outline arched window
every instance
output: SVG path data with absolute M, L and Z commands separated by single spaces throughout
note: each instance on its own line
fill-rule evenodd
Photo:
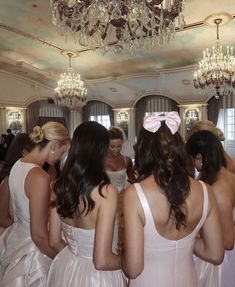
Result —
M 53 121 L 58 122 L 62 124 L 69 130 L 70 128 L 70 111 L 69 109 L 65 107 L 61 107 L 48 100 L 42 100 L 31 103 L 27 108 L 27 131 L 30 132 L 32 131 L 34 127 L 38 125 L 41 126 L 47 122 L 49 121 Z
M 174 111 L 178 111 L 179 113 L 179 109 L 177 105 L 178 103 L 175 101 L 167 97 L 158 95 L 151 95 L 141 98 L 136 104 L 136 134 L 138 135 L 139 131 L 142 126 L 143 121 L 143 117 L 150 114 L 161 114 L 167 112 Z
M 212 121 L 218 127 L 223 131 L 225 139 L 223 143 L 225 149 L 235 160 L 235 96 L 232 94 L 231 94 L 215 99 L 213 96 L 208 102 L 208 120 Z
M 83 120 L 86 121 L 90 120 L 95 121 L 101 124 L 107 128 L 107 130 L 110 126 L 114 125 L 114 113 L 112 109 L 112 107 L 105 103 L 100 101 L 89 101 L 83 108 Z

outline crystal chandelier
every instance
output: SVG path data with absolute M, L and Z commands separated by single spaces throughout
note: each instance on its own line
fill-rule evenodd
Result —
M 220 43 L 219 34 L 219 25 L 223 22 L 222 18 L 217 18 L 213 20 L 217 30 L 217 37 L 216 46 L 212 48 L 212 52 L 210 52 L 208 48 L 203 51 L 203 59 L 199 63 L 199 68 L 194 74 L 194 87 L 202 93 L 206 93 L 210 96 L 215 96 L 216 100 L 221 96 L 233 93 L 235 86 L 235 58 L 233 54 L 233 47 L 229 47 L 228 45 L 224 52 L 224 50 Z
M 51 0 L 52 14 L 52 21 L 54 25 L 58 26 L 60 31 L 67 35 L 67 32 L 71 32 L 76 43 L 87 48 L 92 49 L 102 48 L 106 52 L 110 46 L 114 46 L 114 51 L 117 53 L 125 49 L 133 51 L 135 49 L 147 49 L 168 43 L 175 33 L 176 21 L 178 26 L 183 26 L 185 23 L 182 13 L 184 0 L 90 0 Z
M 55 89 L 55 103 L 59 105 L 67 107 L 73 110 L 79 109 L 85 105 L 87 100 L 87 90 L 84 86 L 84 82 L 80 80 L 80 75 L 75 73 L 74 72 L 71 65 L 71 58 L 77 56 L 76 53 L 69 51 L 63 51 L 63 54 L 67 55 L 69 58 L 69 66 L 66 72 L 62 74 L 61 73 L 60 80 L 57 81 L 57 85 L 58 85 Z

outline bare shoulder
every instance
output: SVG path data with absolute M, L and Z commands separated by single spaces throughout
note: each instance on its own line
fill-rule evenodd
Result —
M 95 188 L 92 193 L 92 198 L 97 202 L 107 201 L 112 200 L 117 200 L 118 196 L 118 190 L 111 184 L 107 184 L 102 187 L 101 192 L 102 195 L 101 196 L 98 190 L 98 187 Z
M 33 178 L 35 180 L 50 180 L 50 177 L 48 173 L 41 168 L 39 167 L 34 167 L 29 171 L 28 176 L 28 177 Z
M 230 172 L 226 170 L 224 170 L 219 176 L 215 183 L 213 183 L 211 187 L 216 198 L 217 202 L 226 204 L 226 203 L 230 205 L 230 204 L 234 205 L 235 203 L 235 188 L 234 190 L 235 182 L 235 176 Z
M 124 205 L 128 205 L 130 209 L 130 207 L 136 208 L 134 207 L 139 206 L 139 202 L 137 193 L 134 185 L 132 184 L 125 189 L 123 198 L 124 204 Z

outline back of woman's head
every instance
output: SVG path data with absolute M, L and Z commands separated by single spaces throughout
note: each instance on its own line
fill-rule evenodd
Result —
M 220 141 L 224 141 L 224 135 L 221 129 L 217 128 L 213 122 L 206 120 L 203 120 L 196 122 L 191 128 L 188 132 L 186 136 L 186 140 L 187 140 L 196 132 L 203 130 L 209 131 L 215 135 Z
M 136 147 L 136 153 L 135 162 L 137 170 L 139 174 L 139 181 L 144 179 L 153 174 L 156 182 L 165 194 L 171 206 L 171 211 L 175 217 L 177 222 L 176 227 L 180 228 L 181 224 L 185 224 L 186 216 L 183 211 L 182 207 L 189 191 L 189 181 L 186 163 L 187 159 L 183 141 L 179 133 L 178 132 L 172 133 L 165 120 L 161 120 L 161 115 L 159 127 L 155 132 L 147 130 L 143 127 L 140 132 Z M 178 115 L 179 122 L 180 124 L 180 119 Z
M 34 145 L 28 134 L 24 133 L 23 133 L 16 135 L 11 144 L 7 152 L 4 163 L 2 169 L 0 173 L 0 183 L 4 178 L 4 177 L 9 175 L 11 169 L 15 162 L 23 156 L 23 151 L 29 152 L 33 149 Z
M 55 188 L 56 200 L 53 204 L 57 207 L 58 213 L 63 217 L 72 217 L 75 212 L 76 212 L 81 199 L 82 199 L 84 206 L 84 210 L 81 212 L 86 212 L 86 214 L 94 208 L 94 202 L 91 197 L 91 193 L 95 186 L 99 186 L 99 191 L 102 197 L 101 190 L 104 184 L 109 183 L 109 180 L 105 172 L 105 160 L 107 155 L 109 143 L 109 135 L 107 129 L 98 123 L 91 121 L 87 121 L 78 126 L 74 132 L 68 156 L 59 179 L 55 184 Z
M 107 131 L 109 132 L 109 136 L 110 140 L 115 139 L 121 139 L 123 141 L 124 139 L 123 135 L 123 131 L 117 127 L 112 127 Z
M 203 130 L 195 133 L 189 138 L 186 144 L 186 148 L 187 152 L 191 157 L 196 158 L 196 156 L 200 154 L 202 158 L 202 168 L 200 172 L 201 175 L 200 178 L 209 184 L 212 184 L 216 180 L 218 172 L 222 166 L 226 166 L 223 147 L 220 141 L 217 136 L 209 131 Z
M 58 141 L 61 145 L 63 145 L 70 141 L 70 139 L 68 131 L 63 125 L 57 122 L 49 121 L 41 127 L 38 126 L 34 127 L 33 131 L 30 135 L 31 140 L 41 149 L 46 146 L 48 142 L 54 140 Z

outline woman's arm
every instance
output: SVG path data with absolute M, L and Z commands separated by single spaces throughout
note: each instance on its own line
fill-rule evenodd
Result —
M 116 270 L 121 268 L 121 259 L 120 255 L 117 255 L 112 252 L 112 244 L 114 228 L 115 221 L 117 209 L 118 193 L 116 189 L 113 186 L 109 185 L 104 187 L 102 191 L 104 198 L 101 198 L 99 204 L 96 223 L 95 240 L 93 255 L 93 261 L 94 265 L 97 270 Z
M 6 227 L 10 226 L 13 222 L 13 220 L 9 212 L 10 194 L 8 182 L 8 177 L 7 177 L 5 178 L 4 178 L 0 185 L 0 226 L 2 227 Z
M 143 270 L 144 266 L 144 225 L 142 221 L 140 216 L 140 212 L 142 209 L 136 192 L 134 186 L 130 186 L 129 188 L 125 190 L 124 195 L 123 205 L 124 217 L 124 247 L 122 261 L 122 266 L 123 270 L 127 277 L 133 279 L 137 277 Z
M 66 245 L 66 242 L 62 239 L 61 234 L 62 236 L 62 226 L 60 218 L 55 207 L 54 207 L 50 209 L 49 224 L 49 244 L 56 252 L 60 252 Z
M 50 195 L 50 179 L 47 173 L 40 168 L 36 167 L 36 168 L 31 169 L 26 178 L 25 185 L 25 192 L 29 199 L 30 223 L 30 227 L 31 235 L 32 239 L 41 252 L 52 258 L 57 254 L 49 245 L 48 219 L 49 215 Z
M 225 150 L 224 151 L 224 155 L 226 163 L 226 167 L 228 171 L 229 170 L 231 172 L 235 174 L 235 165 L 233 159 L 227 154 Z
M 204 260 L 212 263 L 215 265 L 221 264 L 223 260 L 224 254 L 224 248 L 222 232 L 216 200 L 215 199 L 212 190 L 208 188 L 209 210 L 206 220 L 201 230 L 200 237 L 197 238 L 195 243 L 194 252 L 198 257 Z
M 234 247 L 234 236 L 233 215 L 233 203 L 231 199 L 230 193 L 228 191 L 228 186 L 220 182 L 221 183 L 217 182 L 219 183 L 212 185 L 213 194 L 214 194 L 217 203 L 222 230 L 223 239 L 224 245 L 224 249 L 229 250 L 233 249 Z

